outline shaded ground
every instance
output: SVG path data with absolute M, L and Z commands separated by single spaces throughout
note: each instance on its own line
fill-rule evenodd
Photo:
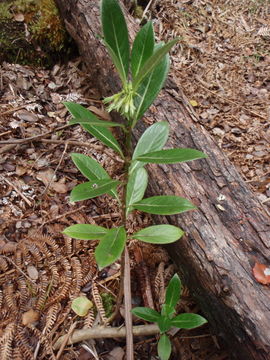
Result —
M 1 300 L 0 327 L 1 359 L 57 359 L 57 352 L 52 350 L 52 343 L 76 322 L 76 328 L 90 327 L 102 317 L 104 293 L 111 294 L 110 302 L 114 302 L 119 287 L 119 265 L 114 265 L 99 274 L 93 259 L 93 244 L 64 237 L 60 233 L 66 226 L 76 223 L 94 223 L 105 226 L 117 225 L 119 213 L 116 203 L 106 196 L 82 203 L 70 204 L 67 197 L 71 188 L 84 180 L 70 160 L 70 152 L 80 152 L 94 157 L 116 178 L 121 176 L 122 163 L 111 150 L 104 151 L 104 147 L 86 134 L 78 126 L 66 127 L 68 117 L 62 101 L 78 101 L 102 117 L 107 117 L 101 103 L 92 92 L 83 66 L 79 59 L 64 66 L 55 65 L 52 70 L 33 69 L 16 65 L 2 64 L 0 72 L 1 113 L 0 124 L 0 196 L 0 272 Z M 157 34 L 164 39 L 177 35 L 182 39 L 173 56 L 173 73 L 180 83 L 199 117 L 199 121 L 210 131 L 256 192 L 265 205 L 269 204 L 270 193 L 269 144 L 270 139 L 269 106 L 270 81 L 269 76 L 269 45 L 268 2 L 240 1 L 232 5 L 221 0 L 212 2 L 194 1 L 165 1 L 152 7 Z M 142 252 L 137 242 L 130 244 L 133 273 L 133 302 L 148 301 L 151 293 L 157 307 L 164 293 L 164 285 L 174 271 L 164 250 L 145 245 Z M 174 359 L 216 360 L 229 358 L 219 347 L 217 338 L 205 327 L 192 332 L 180 331 L 174 338 Z M 62 359 L 94 359 L 93 352 L 97 350 L 100 359 L 121 359 L 124 342 L 106 340 L 66 348 L 58 357 Z M 71 300 L 82 292 L 94 301 L 99 312 L 93 311 L 84 319 L 77 319 L 70 308 Z M 136 339 L 136 359 L 157 359 L 155 339 Z M 180 311 L 199 311 L 185 289 Z M 138 226 L 149 224 L 150 219 L 137 214 L 130 222 L 130 232 Z M 18 144 L 5 144 L 10 139 L 24 139 L 42 134 L 53 131 L 45 136 Z M 147 277 L 151 279 L 152 288 L 150 292 L 147 286 Z M 124 320 L 118 319 L 115 325 L 120 325 Z M 110 305 L 106 304 L 105 311 L 110 311 Z
M 121 215 L 115 201 L 106 196 L 82 203 L 69 204 L 68 193 L 74 185 L 84 180 L 70 160 L 70 152 L 81 152 L 94 157 L 116 178 L 120 176 L 122 163 L 111 150 L 104 151 L 104 147 L 81 130 L 79 126 L 66 127 L 67 113 L 61 102 L 67 100 L 80 101 L 102 116 L 109 116 L 99 109 L 101 105 L 100 100 L 90 99 L 90 89 L 80 59 L 65 66 L 55 66 L 51 71 L 6 64 L 2 65 L 2 113 L 0 132 L 2 139 L 24 139 L 53 131 L 47 135 L 19 144 L 1 144 L 1 210 L 0 277 L 2 300 L 0 327 L 3 340 L 2 359 L 20 359 L 23 353 L 23 359 L 53 359 L 52 343 L 77 321 L 76 328 L 91 327 L 94 322 L 99 322 L 104 313 L 101 298 L 105 293 L 111 294 L 110 302 L 114 303 L 119 287 L 119 265 L 114 265 L 99 273 L 94 262 L 93 253 L 95 244 L 71 239 L 61 235 L 61 231 L 67 226 L 74 223 L 94 223 L 109 227 L 116 225 Z M 143 250 L 135 241 L 130 244 L 132 258 L 134 303 L 147 306 L 153 296 L 157 309 L 164 294 L 164 287 L 174 270 L 165 251 L 160 248 L 143 245 Z M 188 333 L 180 331 L 174 341 L 176 359 L 182 352 L 184 359 L 200 358 L 218 359 L 219 352 L 207 327 Z M 84 319 L 78 320 L 70 307 L 72 299 L 82 293 L 93 300 L 101 315 L 93 311 Z M 145 340 L 139 339 L 136 349 L 136 359 L 155 359 L 156 339 Z M 118 344 L 109 340 L 86 346 L 98 350 L 101 359 L 118 359 L 109 353 Z M 60 359 L 94 358 L 80 345 L 66 348 Z M 146 215 L 139 214 L 130 221 L 130 231 L 134 231 L 137 227 L 149 224 L 150 220 Z M 185 289 L 180 311 L 198 311 Z M 147 278 L 151 279 L 152 289 L 147 288 Z M 124 320 L 118 319 L 115 325 L 121 325 Z M 110 305 L 105 305 L 105 312 L 110 310 Z M 120 341 L 117 346 L 124 347 L 124 342 Z
M 263 202 L 268 202 L 270 195 L 270 156 L 269 152 L 270 134 L 270 6 L 269 0 L 256 1 L 252 0 L 222 1 L 224 0 L 206 1 L 201 0 L 187 1 L 166 0 L 154 6 L 152 17 L 157 19 L 156 24 L 156 31 L 160 38 L 166 40 L 179 35 L 180 40 L 173 50 L 173 72 L 175 77 L 199 116 L 199 121 L 215 137 L 218 144 L 227 154 L 232 162 L 237 166 L 243 177 L 252 187 L 254 191 L 265 195 L 258 195 Z

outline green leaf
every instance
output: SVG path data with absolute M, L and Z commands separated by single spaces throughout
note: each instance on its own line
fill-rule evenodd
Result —
M 126 241 L 126 233 L 124 227 L 118 227 L 120 228 L 115 228 L 108 230 L 107 234 L 103 238 L 98 245 L 95 250 L 95 255 L 96 261 L 100 270 L 116 261 L 121 255 L 124 249 Z
M 167 77 L 169 69 L 169 64 L 170 64 L 168 55 L 166 55 L 159 64 L 155 67 L 153 71 L 151 72 L 144 78 L 136 92 L 139 95 L 134 98 L 134 104 L 136 109 L 132 126 L 134 127 L 137 122 L 143 115 L 150 106 L 154 101 L 159 93 Z
M 195 209 L 197 208 L 189 201 L 187 199 L 172 195 L 165 195 L 163 196 L 157 196 L 151 197 L 144 199 L 139 202 L 132 204 L 134 208 L 144 212 L 153 214 L 162 215 L 171 215 Z
M 82 125 L 83 128 L 87 131 L 93 136 L 94 136 L 104 144 L 111 148 L 120 154 L 123 159 L 124 157 L 121 147 L 115 138 L 112 134 L 107 128 L 95 127 L 87 125 Z
M 124 84 L 127 78 L 129 67 L 129 46 L 128 31 L 125 19 L 122 11 L 117 0 L 103 0 L 101 3 L 101 19 L 103 32 L 105 43 L 108 49 L 114 63 L 119 73 L 121 79 Z
M 170 319 L 166 316 L 160 316 L 157 322 L 158 325 L 161 333 L 163 333 L 167 331 L 172 327 L 171 323 L 171 319 Z
M 157 244 L 164 244 L 171 243 L 181 238 L 181 237 L 184 233 L 181 229 L 175 226 L 171 225 L 154 225 L 141 230 L 131 236 L 134 238 L 145 242 Z
M 94 136 L 103 143 L 117 152 L 123 157 L 124 157 L 123 153 L 119 144 L 112 134 L 110 130 L 106 128 L 98 126 L 94 126 L 85 124 L 80 125 L 93 136 Z M 64 104 L 75 119 L 88 119 L 91 121 L 93 120 L 93 116 L 95 117 L 89 110 L 79 104 L 74 103 L 70 102 L 64 102 Z
M 133 81 L 133 87 L 134 91 L 137 91 L 138 87 L 143 79 L 152 71 L 154 70 L 154 69 L 168 52 L 169 52 L 173 45 L 175 45 L 178 40 L 179 39 L 174 39 L 157 49 L 152 55 L 144 64 Z
M 86 155 L 78 153 L 72 153 L 71 156 L 73 161 L 76 166 L 84 176 L 90 180 L 93 180 L 110 179 L 109 175 L 106 171 L 97 161 L 90 157 Z
M 171 343 L 169 338 L 166 334 L 162 334 L 160 338 L 158 344 L 158 356 L 159 356 L 161 360 L 167 360 L 170 358 L 171 352 Z
M 171 308 L 175 308 L 178 302 L 179 302 L 181 291 L 181 282 L 179 277 L 176 273 L 171 279 L 166 290 L 165 303 L 165 304 Z
M 166 304 L 164 304 L 162 305 L 161 314 L 163 316 L 165 316 L 171 319 L 174 316 L 175 312 L 175 308 L 170 306 Z
M 72 153 L 71 156 L 74 163 L 83 175 L 91 181 L 94 180 L 111 179 L 109 175 L 106 171 L 97 161 L 90 157 L 83 154 L 76 153 Z M 116 198 L 118 198 L 118 195 L 116 190 L 112 190 L 107 193 Z
M 93 307 L 93 303 L 85 296 L 79 296 L 72 301 L 71 306 L 72 309 L 77 315 L 82 317 L 87 315 L 88 311 Z
M 143 162 L 151 163 L 168 164 L 173 164 L 175 163 L 189 161 L 202 158 L 206 158 L 207 157 L 204 153 L 194 149 L 184 148 L 180 148 L 182 149 L 170 149 L 152 152 L 144 154 L 138 157 L 137 159 Z
M 156 311 L 150 308 L 144 307 L 136 307 L 132 309 L 132 313 L 138 317 L 147 321 L 152 322 L 157 322 L 159 319 L 161 315 Z
M 148 180 L 148 176 L 147 172 L 144 168 L 140 168 L 134 171 L 133 171 L 131 175 L 129 175 L 128 180 L 127 186 L 126 201 L 126 205 L 127 213 L 131 211 L 132 209 L 132 203 L 139 201 L 143 198 L 147 185 Z
M 100 119 L 96 118 L 96 119 L 92 121 L 88 119 L 83 119 L 77 118 L 75 119 L 71 119 L 69 122 L 70 125 L 76 124 L 87 125 L 95 126 L 108 127 L 124 127 L 124 125 L 119 123 L 107 121 L 98 120 Z
M 137 34 L 133 43 L 131 55 L 131 67 L 132 77 L 135 78 L 141 68 L 144 64 L 147 59 L 152 55 L 154 47 L 154 34 L 153 25 L 151 21 L 149 21 L 143 26 Z
M 162 122 L 158 122 L 147 128 L 140 138 L 135 148 L 132 158 L 132 160 L 136 160 L 138 156 L 142 155 L 146 153 L 154 151 L 161 150 L 167 141 L 169 133 L 169 126 L 167 122 L 163 121 Z M 133 161 L 130 166 L 129 172 L 131 172 L 138 168 L 143 166 L 143 163 L 137 161 Z
M 87 240 L 99 240 L 103 238 L 107 233 L 108 229 L 105 228 L 100 226 L 88 224 L 75 224 L 64 229 L 63 233 L 68 236 L 76 239 Z
M 204 317 L 203 317 L 197 314 L 189 313 L 185 313 L 178 315 L 174 318 L 171 321 L 172 326 L 182 329 L 192 329 L 200 326 L 208 322 L 207 321 Z
M 70 197 L 70 201 L 73 202 L 90 199 L 101 195 L 107 193 L 112 189 L 116 187 L 120 182 L 116 180 L 106 179 L 102 179 L 104 180 L 96 180 L 83 183 L 76 186 L 75 186 L 71 192 Z

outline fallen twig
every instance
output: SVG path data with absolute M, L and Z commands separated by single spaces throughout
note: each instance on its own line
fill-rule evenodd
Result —
M 76 322 L 72 324 L 71 325 L 67 334 L 64 335 L 62 343 L 56 356 L 56 359 L 59 360 L 62 354 L 67 343 L 73 332 L 74 331 L 77 324 L 77 322 Z
M 13 265 L 23 276 L 27 279 L 35 286 L 36 286 L 36 283 L 24 272 L 15 264 L 11 258 L 4 255 L 0 255 L 3 257 Z
M 0 176 L 3 181 L 4 181 L 14 189 L 21 197 L 31 208 L 32 204 L 29 199 L 28 200 L 24 194 L 23 196 L 23 193 L 12 183 L 7 179 L 2 176 Z
M 90 339 L 105 338 L 113 338 L 117 337 L 124 338 L 126 335 L 126 327 L 119 328 L 111 327 L 96 326 L 89 329 L 82 329 L 76 330 L 68 340 L 67 344 L 72 344 L 80 342 L 86 340 Z M 152 324 L 150 325 L 141 325 L 132 327 L 132 332 L 134 336 L 145 336 L 158 334 L 160 331 L 157 325 Z M 66 336 L 64 335 L 59 338 L 55 343 L 53 347 L 55 351 L 60 348 Z
M 67 149 L 68 145 L 68 141 L 66 141 L 64 150 L 59 161 L 57 166 L 52 176 L 41 195 L 41 197 L 44 196 L 50 187 L 53 181 L 54 177 L 56 174 L 61 164 Z
M 98 145 L 88 142 L 83 142 L 71 140 L 68 140 L 68 144 L 68 145 L 77 146 L 84 146 L 89 148 L 94 149 L 97 151 L 101 151 L 114 160 L 119 162 L 124 163 L 124 160 L 107 150 L 103 145 Z M 67 141 L 65 140 L 57 140 L 45 139 L 41 139 L 41 142 L 45 143 L 60 144 L 65 144 Z M 0 143 L 1 145 L 1 141 Z
M 124 252 L 125 259 L 124 272 L 124 301 L 126 332 L 126 356 L 127 360 L 133 360 L 134 358 L 133 334 L 132 329 L 132 316 L 131 309 L 132 311 L 131 298 L 131 290 L 130 269 L 130 262 L 128 250 L 127 246 L 126 246 Z
M 83 209 L 87 206 L 83 205 L 81 207 L 74 209 L 63 214 L 58 215 L 58 216 L 53 218 L 53 219 L 48 220 L 41 224 L 38 230 L 39 232 L 41 228 L 47 224 L 53 221 L 56 221 L 62 218 L 63 217 L 70 215 Z
M 56 132 L 64 129 L 71 126 L 71 124 L 68 124 L 52 129 L 44 133 L 30 137 L 29 137 L 22 139 L 12 139 L 0 141 L 0 145 L 3 144 L 22 144 L 38 140 L 49 135 L 53 132 Z

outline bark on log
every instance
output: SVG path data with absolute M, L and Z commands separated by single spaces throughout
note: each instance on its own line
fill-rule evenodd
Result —
M 237 359 L 250 360 L 263 360 L 270 359 L 270 288 L 260 284 L 253 278 L 252 269 L 255 262 L 269 264 L 270 254 L 270 218 L 266 208 L 258 200 L 250 190 L 237 171 L 204 128 L 198 124 L 196 117 L 181 91 L 171 78 L 154 105 L 146 116 L 156 121 L 167 120 L 172 128 L 169 145 L 175 147 L 189 147 L 201 150 L 208 154 L 208 159 L 180 165 L 152 165 L 150 171 L 151 177 L 149 194 L 175 194 L 186 197 L 198 206 L 198 210 L 169 218 L 168 222 L 181 226 L 186 232 L 186 236 L 169 247 L 169 251 L 182 273 L 185 280 L 215 331 L 225 339 L 232 353 Z M 95 0 L 56 0 L 68 30 L 76 42 L 89 70 L 89 77 L 102 96 L 107 96 L 119 89 L 119 82 L 113 70 L 112 64 L 97 34 L 101 33 L 99 19 L 99 2 Z M 129 16 L 129 29 L 132 37 L 137 26 Z M 141 124 L 138 129 L 137 138 L 142 131 L 145 125 Z M 168 221 L 163 218 L 158 220 Z

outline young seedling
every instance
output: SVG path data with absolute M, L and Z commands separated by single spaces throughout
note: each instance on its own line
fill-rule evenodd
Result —
M 145 167 L 146 163 L 171 164 L 198 159 L 207 157 L 204 153 L 193 149 L 180 148 L 163 150 L 169 135 L 169 124 L 164 121 L 158 122 L 146 129 L 132 152 L 131 140 L 133 129 L 156 98 L 163 85 L 169 71 L 169 59 L 168 52 L 177 41 L 177 38 L 167 43 L 155 43 L 153 25 L 151 21 L 144 25 L 136 36 L 131 51 L 126 22 L 117 0 L 101 0 L 101 18 L 103 34 L 103 41 L 111 57 L 122 83 L 122 88 L 120 92 L 104 99 L 104 103 L 108 105 L 108 111 L 117 111 L 123 116 L 123 123 L 103 121 L 81 105 L 69 102 L 64 103 L 72 116 L 71 124 L 79 124 L 89 133 L 121 156 L 125 163 L 123 181 L 112 179 L 103 167 L 91 157 L 77 153 L 71 155 L 73 161 L 78 168 L 88 181 L 74 187 L 70 195 L 70 201 L 74 202 L 86 200 L 99 196 L 106 193 L 118 200 L 122 215 L 122 225 L 111 229 L 91 224 L 78 224 L 67 227 L 64 231 L 65 234 L 76 239 L 87 240 L 98 240 L 99 242 L 95 250 L 95 258 L 100 270 L 121 258 L 128 240 L 135 239 L 156 244 L 162 244 L 171 243 L 181 238 L 183 231 L 178 227 L 171 225 L 155 225 L 139 230 L 127 239 L 127 218 L 133 210 L 139 210 L 150 214 L 171 215 L 195 209 L 194 205 L 186 199 L 173 195 L 155 196 L 144 198 L 144 194 L 148 183 L 148 175 Z M 123 145 L 119 143 L 110 130 L 111 127 L 118 127 L 122 131 Z M 125 255 L 126 278 L 129 272 L 128 267 L 128 252 L 126 248 Z M 125 319 L 132 316 L 126 302 L 127 307 Z M 130 295 L 129 291 L 125 291 L 125 299 Z M 125 284 L 130 283 L 128 278 Z
M 138 317 L 144 320 L 152 322 L 156 322 L 160 330 L 161 335 L 158 342 L 158 354 L 161 360 L 167 360 L 170 358 L 171 350 L 171 343 L 169 337 L 166 333 L 173 327 L 181 329 L 193 329 L 202 325 L 208 321 L 201 316 L 197 314 L 189 313 L 183 313 L 176 316 L 176 306 L 180 299 L 181 293 L 181 283 L 178 275 L 176 273 L 170 281 L 168 286 L 166 290 L 165 302 L 162 306 L 161 314 L 158 312 L 150 308 L 144 307 L 139 307 L 133 308 L 132 313 Z

